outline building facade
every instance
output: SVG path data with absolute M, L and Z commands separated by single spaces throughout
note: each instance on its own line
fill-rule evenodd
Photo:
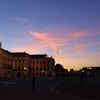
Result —
M 43 54 L 31 55 L 25 52 L 11 52 L 7 50 L 2 49 L 2 43 L 0 43 L 0 74 L 1 76 L 10 77 L 8 76 L 13 77 L 32 77 L 33 75 L 33 74 L 37 77 L 50 77 L 52 76 L 55 69 L 54 67 L 55 63 L 55 60 L 51 57 L 47 56 L 49 55 Z M 3 76 L 2 74 L 3 72 Z

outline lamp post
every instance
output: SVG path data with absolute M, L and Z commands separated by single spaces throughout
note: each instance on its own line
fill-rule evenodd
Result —
M 43 76 L 41 77 L 44 77 L 44 71 L 45 70 L 40 71 L 43 73 Z
M 24 67 L 25 74 L 24 78 L 26 78 L 28 68 L 26 67 Z

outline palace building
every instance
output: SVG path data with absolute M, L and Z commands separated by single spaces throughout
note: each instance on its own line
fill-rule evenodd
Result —
M 51 57 L 50 57 L 46 54 L 37 54 L 31 55 L 25 52 L 11 52 L 7 50 L 2 49 L 2 43 L 0 43 L 0 77 L 32 77 L 34 75 L 37 77 L 51 77 L 55 74 L 53 73 L 55 69 L 54 67 L 55 63 L 55 60 Z

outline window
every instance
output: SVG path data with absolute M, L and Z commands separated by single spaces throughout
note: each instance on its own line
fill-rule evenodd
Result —
M 34 77 L 34 72 L 33 75 Z
M 36 71 L 38 71 L 38 67 L 37 66 Z
M 22 77 L 24 74 L 25 73 L 22 73 Z
M 49 76 L 49 73 L 47 73 L 47 76 Z
M 46 63 L 49 64 L 49 61 Z
M 34 60 L 33 63 L 34 65 Z
M 38 62 L 35 63 L 38 64 Z
M 24 60 L 21 61 L 24 62 Z
M 22 70 L 24 70 L 24 66 L 23 65 Z
M 18 69 L 20 70 L 20 65 Z
M 45 60 L 44 63 L 45 65 Z
M 15 71 L 17 69 L 16 65 L 15 67 Z
M 49 67 L 48 66 L 47 71 L 49 71 Z
M 34 72 L 34 67 L 33 70 Z
M 44 66 L 44 70 L 45 72 L 45 68 Z
M 41 77 L 41 72 L 40 75 Z
M 20 60 L 19 61 L 20 63 Z
M 17 62 L 17 60 L 14 61 Z
M 40 66 L 40 71 L 42 71 L 42 68 Z
M 42 64 L 41 60 L 40 63 L 41 64 Z
M 38 76 L 38 73 L 36 73 L 36 76 Z

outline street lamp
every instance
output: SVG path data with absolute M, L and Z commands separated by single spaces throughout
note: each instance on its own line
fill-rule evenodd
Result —
M 28 68 L 26 67 L 24 67 L 25 74 L 24 78 L 26 78 L 26 76 Z
M 41 71 L 43 74 L 42 78 L 44 75 L 44 70 Z

